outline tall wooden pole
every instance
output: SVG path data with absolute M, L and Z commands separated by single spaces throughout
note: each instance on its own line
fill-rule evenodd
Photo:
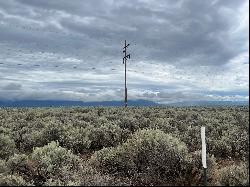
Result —
M 127 66 L 126 61 L 127 63 L 127 58 L 131 59 L 130 58 L 130 54 L 127 55 L 127 47 L 131 44 L 127 44 L 125 39 L 125 45 L 123 49 L 125 49 L 123 51 L 124 55 L 123 60 L 123 64 L 125 64 L 125 98 L 124 103 L 125 101 L 125 107 L 127 107 L 127 79 L 126 81 L 127 77 L 126 72 Z
M 127 79 L 126 72 L 126 64 L 127 58 L 126 57 L 127 53 L 126 46 L 126 39 L 125 42 L 125 107 L 127 107 L 127 84 L 126 77 Z

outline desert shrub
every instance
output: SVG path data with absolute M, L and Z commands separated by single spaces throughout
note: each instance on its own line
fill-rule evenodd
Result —
M 4 134 L 7 135 L 11 134 L 11 130 L 8 128 L 1 126 L 0 127 L 0 134 Z
M 122 129 L 127 129 L 131 132 L 133 133 L 134 132 L 140 128 L 140 122 L 136 119 L 132 117 L 122 116 L 119 122 L 118 123 L 119 127 Z
M 90 111 L 87 112 L 89 113 L 82 113 L 81 116 L 81 120 L 85 121 L 86 122 L 92 122 L 96 120 L 97 118 L 98 120 L 98 117 L 94 112 Z
M 33 130 L 31 131 L 26 133 L 22 135 L 21 151 L 22 150 L 24 152 L 31 152 L 34 147 L 39 147 L 45 145 L 47 142 L 48 144 L 48 139 L 44 138 L 43 133 L 44 133 L 43 130 Z
M 240 112 L 235 112 L 234 117 L 234 118 L 236 121 L 237 126 L 243 131 L 249 131 L 249 114 L 247 114 L 247 115 L 243 113 L 243 114 Z
M 231 158 L 229 157 L 238 158 L 248 158 L 249 156 L 249 136 L 248 132 L 244 131 L 240 131 L 240 130 L 236 128 L 232 128 L 231 130 L 227 130 L 223 131 L 222 136 L 218 137 L 213 137 L 215 136 L 209 137 L 207 138 L 208 150 L 208 151 L 216 156 L 216 157 L 221 158 Z
M 63 124 L 62 125 L 60 121 L 53 118 L 50 121 L 46 122 L 44 126 L 43 139 L 45 139 L 49 142 L 54 141 L 60 141 L 60 137 L 62 136 L 63 132 L 63 128 L 67 128 L 67 125 Z
M 186 125 L 186 130 L 182 132 L 181 131 L 182 136 L 180 136 L 180 132 L 175 134 L 178 137 L 184 142 L 185 142 L 190 152 L 192 152 L 198 149 L 198 150 L 201 149 L 201 144 L 200 131 L 200 127 L 198 126 L 190 125 Z
M 53 121 L 46 123 L 43 134 L 42 138 L 48 142 L 54 141 L 58 141 L 60 145 L 66 148 L 71 150 L 75 153 L 80 153 L 87 150 L 90 146 L 89 134 L 89 130 L 91 126 L 86 127 L 86 128 L 74 126 L 71 124 L 62 124 L 58 121 L 57 120 L 53 120 Z
M 152 127 L 151 120 L 152 119 L 148 118 L 141 116 L 142 117 L 138 117 L 137 120 L 138 121 L 137 124 L 139 121 L 138 128 L 136 125 L 133 131 L 132 132 L 136 131 L 135 130 L 147 128 L 151 128 Z
M 0 159 L 0 174 L 2 173 L 6 173 L 10 170 L 8 168 L 5 160 Z
M 83 165 L 82 169 L 80 171 L 81 186 L 128 186 L 129 184 L 129 183 L 128 179 L 124 179 L 124 177 L 122 180 L 108 174 L 104 174 L 97 170 L 89 161 L 85 161 L 82 165 Z
M 69 127 L 65 127 L 59 140 L 61 145 L 66 148 L 71 150 L 75 153 L 81 153 L 88 150 L 91 144 L 91 140 L 89 138 L 90 130 L 88 130 L 92 127 L 80 128 L 75 128 L 71 126 L 67 126 Z
M 188 118 L 188 114 L 187 111 L 180 111 L 176 117 L 176 120 L 180 121 L 183 120 L 183 121 L 187 119 Z
M 11 137 L 7 135 L 3 134 L 0 134 L 0 159 L 5 159 L 14 154 L 15 150 L 15 143 L 13 139 L 11 139 Z
M 106 118 L 110 121 L 115 121 L 119 120 L 119 116 L 115 114 L 108 114 Z
M 110 173 L 119 173 L 128 175 L 132 175 L 136 173 L 146 173 L 150 177 L 163 177 L 171 181 L 178 177 L 183 169 L 185 162 L 185 158 L 187 154 L 187 149 L 185 144 L 178 139 L 171 136 L 159 130 L 145 130 L 138 130 L 134 135 L 123 144 L 117 147 L 113 148 L 105 148 L 95 153 L 92 158 L 96 161 L 99 166 Z
M 126 146 L 122 145 L 117 147 L 103 148 L 102 150 L 95 152 L 91 159 L 93 160 L 94 164 L 96 164 L 98 168 L 104 171 L 112 174 L 120 174 L 118 173 L 130 175 L 136 171 L 136 165 L 134 162 L 133 158 L 129 154 L 125 148 L 125 147 Z
M 232 142 L 228 142 L 231 146 L 232 150 L 230 155 L 231 157 L 240 158 L 248 158 L 249 156 L 249 131 L 240 131 L 240 129 L 236 128 L 234 128 L 228 132 L 228 136 L 231 141 Z
M 72 181 L 62 181 L 58 179 L 48 179 L 44 184 L 44 186 L 80 186 L 80 182 Z
M 241 163 L 240 165 L 233 165 L 224 167 L 217 171 L 218 173 L 218 185 L 229 186 L 249 186 L 249 168 L 247 168 L 246 164 Z
M 90 143 L 91 141 L 90 149 L 97 150 L 98 150 L 104 147 L 110 147 L 115 146 L 122 142 L 123 139 L 126 139 L 126 133 L 124 133 L 124 130 L 123 130 L 118 126 L 112 123 L 106 123 L 108 124 L 104 124 L 99 127 L 96 127 L 90 128 L 89 137 Z
M 15 154 L 11 157 L 10 157 L 6 163 L 9 170 L 10 170 L 11 174 L 17 173 L 18 174 L 24 174 L 28 172 L 28 156 L 27 156 L 24 154 Z
M 149 128 L 153 129 L 157 129 L 161 130 L 166 133 L 169 134 L 176 134 L 178 133 L 178 129 L 176 127 L 169 124 L 169 120 L 168 119 L 160 118 L 159 118 L 152 119 L 152 122 L 150 124 Z
M 14 123 L 12 124 L 10 123 L 12 134 L 11 132 L 12 136 L 12 137 L 15 142 L 16 148 L 20 151 L 26 152 L 25 148 L 24 148 L 26 144 L 25 139 L 24 141 L 23 137 L 25 134 L 29 134 L 31 130 L 31 127 L 28 126 L 25 122 L 25 121 L 20 120 L 20 123 L 18 120 L 18 123 Z M 28 144 L 30 143 L 27 140 Z
M 181 186 L 182 184 L 189 185 L 202 185 L 203 183 L 203 169 L 201 155 L 202 154 L 200 150 L 188 154 L 186 158 L 187 160 L 185 167 L 182 173 L 180 178 L 176 180 Z M 213 178 L 215 174 L 214 173 L 217 166 L 216 160 L 214 156 L 209 154 L 207 154 L 207 172 L 208 182 L 212 181 Z
M 249 159 L 249 106 L 244 107 L 126 107 L 90 107 L 27 108 L 0 108 L 0 171 L 5 177 L 8 175 L 20 177 L 27 181 L 34 179 L 36 185 L 46 184 L 50 185 L 55 184 L 70 185 L 65 181 L 70 181 L 79 184 L 79 180 L 82 184 L 89 185 L 110 185 L 121 184 L 116 180 L 128 175 L 130 180 L 136 185 L 151 184 L 161 184 L 165 185 L 164 181 L 168 181 L 167 185 L 174 184 L 199 185 L 202 177 L 200 169 L 201 164 L 200 153 L 195 151 L 201 149 L 200 126 L 206 126 L 206 134 L 207 152 L 215 156 L 216 162 L 221 163 L 227 163 L 228 160 L 233 163 L 237 163 L 238 159 L 244 162 Z M 35 147 L 43 147 L 52 141 L 57 141 L 60 143 L 57 147 L 69 149 L 76 153 L 84 154 L 85 150 L 89 153 L 94 150 L 103 149 L 99 154 L 99 160 L 93 159 L 102 171 L 106 171 L 111 174 L 93 171 L 86 166 L 76 171 L 67 172 L 67 166 L 64 172 L 64 165 L 59 167 L 59 171 L 53 178 L 49 165 L 48 168 L 49 172 L 42 173 L 40 170 L 42 164 L 33 159 L 28 159 L 27 163 L 25 157 L 22 153 L 30 155 Z M 143 129 L 160 130 L 176 138 L 185 143 L 190 153 L 185 159 L 184 169 L 179 169 L 178 164 L 176 169 L 182 177 L 178 177 L 173 171 L 173 178 L 172 173 L 165 169 L 158 166 L 163 153 L 157 152 L 158 148 L 166 144 L 171 146 L 173 142 L 168 143 L 164 143 L 164 139 L 158 144 L 149 142 L 154 141 L 142 135 L 138 136 L 138 132 Z M 209 185 L 214 183 L 218 177 L 216 170 L 221 166 L 220 164 L 213 170 L 210 164 L 208 177 L 212 177 L 214 179 L 209 178 Z M 150 161 L 145 152 L 151 155 L 159 155 L 159 159 L 153 156 L 156 161 Z M 169 176 L 176 181 L 170 183 L 165 173 L 170 173 Z M 44 157 L 48 160 L 55 159 L 44 153 Z M 151 183 L 152 178 L 157 178 L 158 182 Z M 152 163 L 156 163 L 154 167 L 160 169 L 153 169 Z M 166 161 L 162 159 L 163 166 Z M 151 173 L 147 167 L 153 171 Z M 209 162 L 210 157 L 208 157 L 208 166 Z M 173 153 L 171 151 L 166 154 Z
M 32 184 L 26 182 L 21 176 L 15 175 L 6 175 L 0 174 L 0 186 L 31 186 Z
M 48 180 L 49 179 L 58 179 L 63 181 L 64 182 L 70 180 L 74 172 L 78 170 L 79 168 L 80 159 L 69 150 L 68 150 L 64 148 L 60 147 L 58 142 L 52 142 L 47 145 L 43 147 L 39 147 L 35 148 L 31 156 L 31 160 L 35 163 L 33 168 L 34 172 L 34 173 L 38 173 L 37 182 L 35 183 L 40 184 Z

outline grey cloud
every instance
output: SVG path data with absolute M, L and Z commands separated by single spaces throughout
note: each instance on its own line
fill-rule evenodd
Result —
M 53 1 L 19 0 L 18 2 L 26 6 L 48 9 L 52 9 L 68 13 L 71 17 L 58 20 L 62 27 L 70 31 L 74 31 L 80 34 L 87 34 L 91 39 L 85 40 L 84 36 L 78 36 L 79 40 L 84 41 L 83 45 L 76 41 L 70 45 L 79 45 L 78 48 L 86 49 L 95 44 L 95 51 L 91 51 L 92 56 L 97 56 L 101 58 L 104 54 L 108 54 L 117 58 L 119 54 L 115 50 L 120 41 L 126 38 L 130 39 L 131 43 L 136 43 L 137 47 L 133 49 L 135 59 L 145 59 L 145 57 L 151 60 L 157 60 L 163 63 L 166 62 L 174 64 L 187 65 L 219 65 L 227 63 L 240 52 L 244 51 L 246 48 L 239 47 L 237 37 L 233 39 L 229 33 L 231 28 L 237 24 L 237 20 L 224 15 L 224 8 L 229 12 L 235 12 L 245 1 L 241 0 L 236 2 L 232 1 L 225 2 L 221 0 L 212 5 L 213 1 L 177 1 L 174 3 L 170 1 L 158 1 L 163 9 L 155 10 L 149 6 L 156 3 L 153 1 L 148 3 L 141 1 L 130 1 L 126 3 L 113 1 L 82 1 L 74 1 L 74 3 L 67 1 Z M 84 25 L 78 22 L 74 22 L 74 15 L 79 16 L 92 16 L 96 20 L 89 25 Z M 13 34 L 9 37 L 16 41 L 20 38 L 30 41 L 25 35 L 15 37 Z M 102 46 L 107 44 L 108 39 L 114 47 L 104 50 Z M 136 29 L 127 31 L 126 26 Z M 61 41 L 58 37 L 57 44 Z M 172 9 L 167 8 L 171 4 Z M 179 6 L 173 6 L 173 4 L 179 4 Z M 64 48 L 60 52 L 66 52 Z M 247 36 L 242 39 L 248 40 Z M 45 42 L 42 38 L 40 42 Z M 52 44 L 51 48 L 56 48 Z
M 176 100 L 182 100 L 180 101 L 187 100 L 202 100 L 206 97 L 204 97 L 204 93 L 186 92 L 163 92 L 165 91 L 158 93 L 157 96 L 158 98 L 167 100 L 171 101 Z
M 22 85 L 17 83 L 10 83 L 6 85 L 1 88 L 3 90 L 20 90 L 22 87 Z
M 8 80 L 24 82 L 23 87 L 31 89 L 26 91 L 13 91 L 13 97 L 19 97 L 46 98 L 46 92 L 39 94 L 32 89 L 42 88 L 47 89 L 48 97 L 52 98 L 53 93 L 56 97 L 61 93 L 61 97 L 70 98 L 76 97 L 83 98 L 84 93 L 88 95 L 90 99 L 111 98 L 118 98 L 122 97 L 123 82 L 122 47 L 125 38 L 130 42 L 129 52 L 132 57 L 128 64 L 130 71 L 128 85 L 131 98 L 139 97 L 162 100 L 185 99 L 201 99 L 209 91 L 204 89 L 203 83 L 197 80 L 193 82 L 187 81 L 185 76 L 175 77 L 173 75 L 183 73 L 166 69 L 166 72 L 172 75 L 156 80 L 153 72 L 158 71 L 164 74 L 165 69 L 157 69 L 157 65 L 171 65 L 178 69 L 187 68 L 193 79 L 198 79 L 202 77 L 202 66 L 207 66 L 212 70 L 207 77 L 216 75 L 218 69 L 232 70 L 232 61 L 248 50 L 249 34 L 245 34 L 249 29 L 248 24 L 241 23 L 240 15 L 243 14 L 243 8 L 247 0 L 218 0 L 210 1 L 188 0 L 146 0 L 131 0 L 127 1 L 105 0 L 76 0 L 72 1 L 66 0 L 9 0 L 0 2 L 0 61 L 5 63 L 0 65 L 1 83 L 6 84 Z M 240 84 L 246 80 L 245 71 L 234 71 L 238 73 L 236 81 Z M 81 76 L 90 72 L 91 77 Z M 242 68 L 238 63 L 233 66 Z M 58 75 L 60 80 L 52 80 L 58 78 L 53 73 Z M 74 93 L 64 93 L 70 90 Z M 55 88 L 61 90 L 56 93 Z M 250 61 L 245 57 L 244 61 Z M 145 62 L 141 67 L 141 61 Z M 107 93 L 102 94 L 103 89 Z M 183 78 L 182 82 L 178 80 Z
M 232 100 L 236 100 L 238 99 L 246 101 L 247 100 L 247 96 L 245 93 L 239 92 L 238 94 L 234 94 L 231 92 L 225 93 L 227 94 L 222 94 L 222 95 L 215 92 L 210 92 L 210 93 L 205 91 L 195 92 L 167 91 L 161 90 L 161 91 L 153 93 L 151 92 L 152 93 L 147 92 L 142 94 L 138 94 L 137 97 L 138 98 L 148 99 L 149 98 L 154 101 L 161 103 L 175 103 L 179 102 L 196 101 L 207 101 L 226 100 L 224 101 Z
M 157 97 L 157 93 L 151 93 L 148 92 L 144 93 L 141 95 L 143 97 L 152 99 Z M 140 95 L 138 95 L 139 96 L 140 98 Z
M 74 100 L 74 98 L 75 96 L 72 97 L 72 95 L 56 91 L 47 91 L 49 92 L 41 91 L 37 91 L 33 90 L 31 91 L 27 91 L 21 90 L 23 91 L 0 91 L 0 100 L 28 100 L 26 99 L 33 100 L 31 99 L 38 100 L 58 100 L 62 99 L 62 100 L 66 99 L 70 100 Z
M 48 1 L 32 0 L 17 0 L 17 2 L 26 6 L 34 7 L 38 9 L 43 9 L 43 10 L 51 12 L 56 11 L 63 11 L 67 12 L 71 14 L 88 15 L 98 14 L 100 15 L 105 12 L 106 12 L 105 7 L 106 9 L 106 2 L 108 1 L 102 0 L 104 1 L 94 0 L 89 1 L 87 0 L 74 0 L 74 2 L 73 2 L 66 0 L 62 0 L 59 2 L 55 0 Z

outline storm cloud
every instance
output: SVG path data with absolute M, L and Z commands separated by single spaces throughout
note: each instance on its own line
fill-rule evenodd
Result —
M 162 103 L 195 100 L 249 100 L 249 2 L 245 0 L 213 0 L 209 1 L 187 0 L 77 0 L 70 1 L 66 0 L 9 0 L 0 2 L 0 99 L 63 99 L 88 101 L 117 100 L 122 100 L 124 88 L 124 67 L 122 63 L 122 49 L 125 38 L 131 44 L 128 50 L 132 58 L 128 62 L 128 94 L 130 99 L 147 99 Z

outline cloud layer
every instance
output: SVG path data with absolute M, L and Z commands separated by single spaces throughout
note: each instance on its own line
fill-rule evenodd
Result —
M 122 100 L 124 89 L 124 67 L 122 63 L 122 46 L 125 39 L 131 43 L 129 50 L 132 58 L 128 62 L 128 79 L 129 99 L 149 99 L 157 102 L 166 103 L 180 101 L 207 100 L 249 100 L 249 3 L 245 0 L 221 0 L 205 1 L 183 0 L 131 0 L 127 1 L 105 0 L 76 0 L 72 1 L 64 0 L 59 1 L 55 0 L 9 0 L 0 2 L 0 100 L 39 99 L 61 99 L 91 101 L 112 100 Z

